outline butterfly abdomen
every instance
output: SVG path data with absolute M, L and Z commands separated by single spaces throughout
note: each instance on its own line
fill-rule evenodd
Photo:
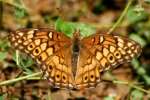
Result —
M 72 50 L 72 56 L 71 54 L 72 58 L 72 68 L 73 76 L 75 77 L 77 69 L 78 58 L 79 56 L 80 47 L 79 42 L 80 40 L 77 38 L 76 37 L 73 41 Z

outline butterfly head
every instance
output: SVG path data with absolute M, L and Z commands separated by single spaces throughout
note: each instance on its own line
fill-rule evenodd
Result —
M 75 32 L 73 34 L 73 39 L 76 40 L 80 40 L 80 30 L 75 30 Z

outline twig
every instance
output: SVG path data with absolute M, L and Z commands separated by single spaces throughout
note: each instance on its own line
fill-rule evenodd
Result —
M 137 85 L 135 85 L 135 83 L 126 82 L 124 81 L 115 80 L 111 82 L 119 84 L 124 84 L 136 89 L 146 93 L 149 94 L 150 94 L 150 91 L 146 90 L 142 88 Z
M 3 27 L 3 3 L 4 2 L 0 1 L 0 29 L 4 28 Z
M 111 29 L 107 32 L 107 34 L 111 34 L 112 32 L 122 21 L 129 8 L 133 1 L 134 0 L 129 0 L 129 2 L 127 3 L 125 8 L 121 15 L 117 21 L 112 27 L 113 28 L 109 28 Z
M 29 75 L 17 78 L 5 81 L 1 82 L 0 81 L 0 86 L 5 85 L 6 85 L 19 81 L 30 78 L 31 77 L 37 76 L 42 74 L 42 72 L 39 72 Z
M 19 59 L 20 57 L 19 56 L 19 52 L 20 51 L 16 50 L 16 63 L 19 67 L 20 63 Z
M 21 1 L 21 5 L 14 2 L 14 0 L 0 0 L 0 1 L 11 5 L 17 8 L 22 9 L 26 9 L 24 10 L 29 11 L 29 7 L 28 9 L 24 4 L 22 0 Z

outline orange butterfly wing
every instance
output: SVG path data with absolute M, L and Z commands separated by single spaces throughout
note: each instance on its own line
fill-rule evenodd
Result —
M 53 30 L 44 28 L 39 28 L 41 29 L 30 29 L 32 30 L 25 29 L 21 29 L 17 31 L 10 33 L 9 38 L 13 47 L 28 54 L 34 59 L 35 59 L 37 63 L 41 66 L 41 68 L 44 72 L 44 76 L 49 80 L 51 85 L 54 87 L 69 88 L 73 88 L 73 77 L 71 67 L 71 43 L 72 45 L 71 39 L 67 37 L 63 34 L 59 32 L 57 32 Z
M 75 80 L 77 87 L 77 88 L 94 87 L 100 82 L 100 74 L 101 72 L 111 68 L 114 68 L 120 64 L 127 62 L 130 62 L 132 59 L 133 58 L 137 56 L 141 53 L 141 48 L 139 44 L 132 40 L 128 39 L 124 37 L 111 35 L 105 34 L 96 34 L 82 39 L 80 43 L 80 51 L 79 58 L 77 66 L 77 70 Z

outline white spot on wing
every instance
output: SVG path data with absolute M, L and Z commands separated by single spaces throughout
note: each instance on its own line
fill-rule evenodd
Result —
M 132 46 L 132 43 L 128 42 L 127 44 L 129 47 Z
M 50 39 L 53 38 L 53 32 L 49 32 L 49 37 Z
M 103 49 L 103 55 L 106 57 L 109 53 L 108 49 L 104 48 Z
M 100 36 L 100 42 L 101 44 L 104 40 L 104 37 L 102 36 Z
M 96 56 L 97 59 L 99 60 L 103 57 L 101 53 L 97 51 Z
M 33 34 L 34 32 L 34 30 L 31 30 L 26 33 L 28 34 Z
M 39 39 L 37 39 L 33 42 L 35 42 L 35 45 L 38 45 L 36 46 L 40 45 L 41 40 Z
M 43 43 L 39 46 L 41 47 L 42 51 L 46 50 L 47 44 L 48 43 Z
M 18 34 L 19 36 L 23 36 L 23 32 L 19 32 Z
M 114 46 L 110 46 L 110 52 L 114 53 L 112 52 L 114 52 L 116 48 Z

